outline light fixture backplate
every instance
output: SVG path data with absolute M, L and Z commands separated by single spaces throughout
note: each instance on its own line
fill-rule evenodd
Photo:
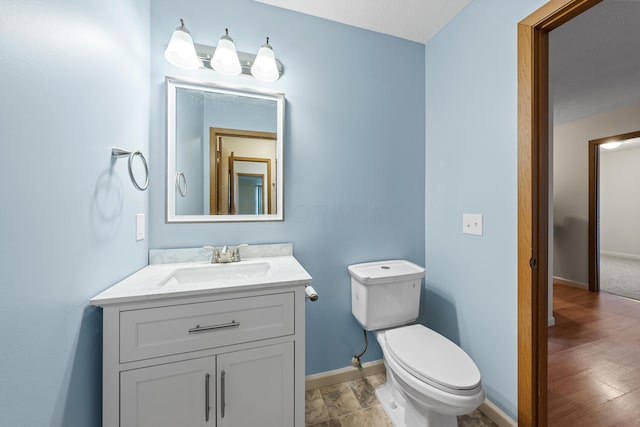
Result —
M 197 55 L 203 65 L 202 68 L 210 69 L 210 61 L 214 54 L 216 48 L 211 46 L 194 43 Z M 251 76 L 251 67 L 255 61 L 256 55 L 243 52 L 237 51 L 238 56 L 242 70 L 242 74 Z M 282 76 L 284 72 L 284 68 L 281 62 L 276 57 L 276 63 L 280 76 Z

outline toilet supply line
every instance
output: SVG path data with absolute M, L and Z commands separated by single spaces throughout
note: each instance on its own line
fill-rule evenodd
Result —
M 364 348 L 360 353 L 353 355 L 352 361 L 351 362 L 352 366 L 356 367 L 360 370 L 362 370 L 363 369 L 360 358 L 364 355 L 367 350 L 368 346 L 368 342 L 367 333 L 366 329 L 363 328 L 363 332 L 364 340 L 365 343 Z

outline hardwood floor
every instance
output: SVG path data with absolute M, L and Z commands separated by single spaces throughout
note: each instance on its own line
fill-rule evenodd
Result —
M 556 325 L 548 329 L 548 416 L 549 426 L 640 426 L 640 302 L 604 293 L 591 293 L 585 290 L 561 284 L 554 283 L 554 314 Z

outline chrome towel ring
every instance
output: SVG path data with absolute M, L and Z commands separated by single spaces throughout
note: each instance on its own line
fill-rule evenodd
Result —
M 144 156 L 140 151 L 136 151 L 130 152 L 120 148 L 114 147 L 112 150 L 112 158 L 116 159 L 119 158 L 128 156 L 128 170 L 130 178 L 133 184 L 138 190 L 143 191 L 148 188 L 149 178 L 149 172 L 147 162 Z M 132 167 L 133 157 L 139 156 L 142 163 L 144 167 L 145 173 L 145 181 L 143 185 L 139 185 L 133 173 Z
M 177 172 L 176 177 L 176 187 L 179 193 L 182 197 L 186 197 L 187 195 L 188 188 L 187 187 L 187 182 L 186 177 L 183 172 Z

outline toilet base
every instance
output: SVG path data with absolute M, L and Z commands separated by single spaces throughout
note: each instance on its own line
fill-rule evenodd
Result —
M 394 427 L 403 427 L 407 425 L 404 422 L 404 417 L 405 407 L 404 398 L 395 396 L 387 382 L 375 389 L 375 394 L 387 416 L 392 423 Z M 402 399 L 402 403 L 398 401 Z
M 457 416 L 434 413 L 418 413 L 402 394 L 398 393 L 388 381 L 386 383 L 376 388 L 375 393 L 383 409 L 392 423 L 394 427 L 458 427 Z

